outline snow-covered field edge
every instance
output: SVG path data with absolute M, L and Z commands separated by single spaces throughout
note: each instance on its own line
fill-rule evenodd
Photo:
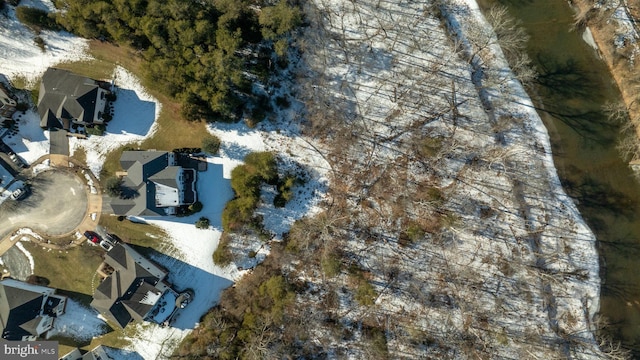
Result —
M 600 304 L 600 292 L 601 280 L 599 274 L 600 270 L 596 236 L 586 223 L 573 201 L 564 190 L 554 164 L 549 134 L 542 120 L 536 111 L 532 101 L 521 83 L 511 73 L 508 83 L 514 101 L 518 106 L 517 112 L 527 115 L 523 117 L 532 129 L 543 151 L 538 152 L 543 160 L 544 168 L 556 200 L 560 203 L 561 211 L 570 213 L 571 218 L 575 221 L 576 232 L 571 253 L 567 255 L 569 261 L 579 268 L 587 270 L 588 276 L 579 280 L 573 279 L 563 284 L 558 284 L 559 287 L 566 287 L 573 296 L 572 298 L 557 297 L 558 307 L 563 308 L 569 313 L 580 314 L 585 305 L 589 313 L 584 325 L 589 332 L 583 333 L 588 341 L 595 345 L 599 344 L 595 336 L 596 329 L 592 322 L 599 310 Z M 450 12 L 449 22 L 460 40 L 463 44 L 469 41 L 465 37 L 464 30 L 458 25 L 466 20 L 457 17 L 458 12 Z M 493 59 L 495 65 L 509 72 L 509 66 L 499 44 L 491 45 L 491 52 L 497 56 Z M 490 27 L 479 8 L 478 4 L 473 0 L 462 0 L 463 6 L 466 6 L 475 18 L 486 26 Z M 555 240 L 547 238 L 548 246 L 552 247 Z M 489 91 L 497 92 L 496 88 Z

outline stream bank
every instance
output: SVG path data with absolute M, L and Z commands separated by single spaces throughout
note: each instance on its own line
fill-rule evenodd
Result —
M 520 20 L 531 38 L 527 50 L 539 74 L 532 92 L 532 98 L 550 134 L 554 161 L 563 186 L 598 239 L 602 283 L 599 314 L 609 322 L 600 324 L 601 334 L 620 342 L 640 356 L 640 260 L 640 223 L 636 220 L 640 212 L 640 185 L 626 162 L 621 159 L 616 147 L 620 134 L 620 124 L 612 124 L 602 107 L 607 103 L 622 103 L 622 97 L 606 64 L 592 47 L 584 41 L 582 33 L 573 31 L 574 12 L 568 3 L 537 0 L 522 2 L 483 0 L 480 4 L 486 8 L 494 4 L 506 5 L 513 16 Z M 595 30 L 593 36 L 596 42 L 603 41 Z
M 604 20 L 599 21 L 592 19 L 587 21 L 587 25 L 597 48 L 598 54 L 607 66 L 611 75 L 618 87 L 627 110 L 635 128 L 636 135 L 640 140 L 640 105 L 637 87 L 637 81 L 640 80 L 640 62 L 635 62 L 631 59 L 634 57 L 632 45 L 627 44 L 623 47 L 619 47 L 614 44 L 614 40 L 616 36 L 616 21 Z M 590 11 L 595 11 L 592 3 L 588 0 L 570 0 L 571 5 L 575 7 L 576 13 L 586 13 Z

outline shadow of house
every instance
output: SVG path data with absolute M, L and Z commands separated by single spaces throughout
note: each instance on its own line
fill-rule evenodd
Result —
M 40 120 L 40 127 L 47 129 L 58 128 L 68 130 L 73 123 L 85 126 L 91 126 L 104 123 L 103 117 L 109 94 L 109 84 L 78 75 L 62 69 L 48 68 L 43 77 L 40 87 L 37 107 Z
M 55 289 L 43 286 L 30 284 L 12 279 L 5 279 L 0 282 L 0 329 L 2 333 L 2 338 L 6 340 L 31 341 L 35 340 L 53 327 L 54 318 L 64 313 L 66 302 L 66 297 L 55 294 Z
M 162 216 L 175 214 L 179 206 L 192 204 L 198 199 L 195 187 L 196 179 L 196 170 L 179 166 L 174 153 L 163 151 L 124 151 L 120 159 L 121 168 L 127 173 L 122 180 L 122 192 L 127 197 L 112 200 L 111 205 L 114 214 L 130 216 Z
M 177 294 L 165 280 L 168 272 L 147 259 L 127 245 L 119 243 L 105 255 L 105 263 L 114 270 L 105 277 L 95 291 L 91 305 L 107 319 L 121 328 L 126 327 L 129 323 L 147 321 L 161 323 L 165 321 L 174 310 Z

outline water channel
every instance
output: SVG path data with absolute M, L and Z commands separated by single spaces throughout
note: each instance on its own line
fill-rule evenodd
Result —
M 536 107 L 546 109 L 538 111 L 550 133 L 555 163 L 565 190 L 576 202 L 581 213 L 598 238 L 599 245 L 602 285 L 600 312 L 611 322 L 604 331 L 633 351 L 636 358 L 640 357 L 640 218 L 640 182 L 636 180 L 625 162 L 621 160 L 615 147 L 619 134 L 618 126 L 609 122 L 601 107 L 608 102 L 620 102 L 620 96 L 606 67 L 594 50 L 582 40 L 582 33 L 571 30 L 573 11 L 565 1 L 532 0 L 480 0 L 481 6 L 485 7 L 493 3 L 499 3 L 508 7 L 513 15 L 521 21 L 531 38 L 528 49 L 540 75 L 532 95 Z

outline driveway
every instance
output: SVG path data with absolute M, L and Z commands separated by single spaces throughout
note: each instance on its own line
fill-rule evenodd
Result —
M 42 234 L 59 235 L 71 232 L 81 223 L 87 211 L 88 201 L 84 183 L 71 172 L 54 170 L 42 172 L 28 181 L 31 183 L 31 193 L 24 199 L 20 201 L 6 200 L 0 207 L 0 238 L 4 237 L 17 228 L 22 227 L 28 227 Z

